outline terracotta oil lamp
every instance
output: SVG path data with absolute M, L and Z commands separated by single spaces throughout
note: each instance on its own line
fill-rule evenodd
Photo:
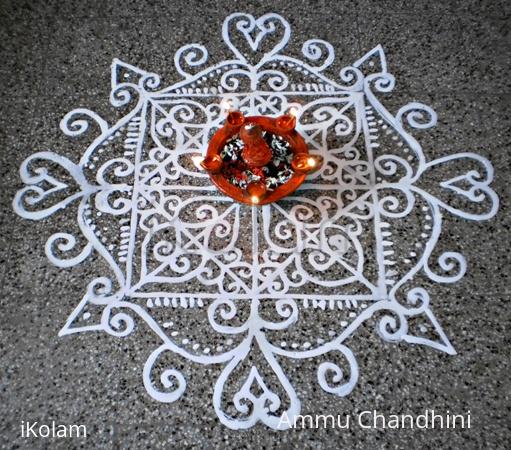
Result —
M 253 116 L 245 117 L 240 111 L 230 111 L 227 116 L 224 126 L 217 131 L 210 140 L 206 156 L 200 164 L 209 174 L 212 181 L 222 193 L 240 202 L 251 204 L 263 205 L 279 200 L 296 190 L 305 180 L 306 175 L 318 169 L 322 163 L 322 157 L 309 154 L 307 146 L 304 140 L 295 129 L 296 119 L 295 115 L 288 114 L 275 118 L 263 116 Z

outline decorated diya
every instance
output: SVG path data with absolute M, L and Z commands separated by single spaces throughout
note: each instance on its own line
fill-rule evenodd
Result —
M 240 111 L 230 111 L 224 125 L 213 136 L 209 144 L 206 156 L 200 164 L 209 174 L 212 181 L 220 191 L 239 202 L 262 205 L 276 201 L 296 190 L 305 180 L 306 175 L 318 169 L 322 163 L 322 157 L 315 155 L 310 155 L 305 141 L 296 130 L 296 117 L 289 113 L 276 118 L 261 116 L 244 116 Z

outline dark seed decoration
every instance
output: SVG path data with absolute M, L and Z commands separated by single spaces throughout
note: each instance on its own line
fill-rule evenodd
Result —
M 250 170 L 241 155 L 244 145 L 242 140 L 236 135 L 227 142 L 220 153 L 221 158 L 227 163 L 223 165 L 222 173 L 229 181 L 232 185 L 245 189 L 250 182 L 259 181 L 265 183 L 267 189 L 271 191 L 288 182 L 294 173 L 291 167 L 291 162 L 293 158 L 293 153 L 288 142 L 282 137 L 267 132 L 263 132 L 263 136 L 272 151 L 273 155 L 271 162 L 259 169 Z

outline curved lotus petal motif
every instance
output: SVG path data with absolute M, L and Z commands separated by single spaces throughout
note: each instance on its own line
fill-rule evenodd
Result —
M 330 79 L 322 72 L 335 60 L 332 44 L 314 38 L 303 43 L 304 62 L 282 53 L 290 37 L 290 24 L 274 13 L 257 18 L 240 12 L 225 18 L 223 38 L 234 58 L 209 67 L 207 48 L 194 43 L 177 50 L 174 60 L 182 81 L 161 89 L 159 76 L 115 59 L 112 65 L 111 104 L 130 108 L 113 126 L 91 111 L 79 108 L 65 116 L 60 127 L 69 137 L 85 133 L 92 122 L 100 132 L 77 164 L 51 152 L 36 153 L 23 163 L 20 174 L 25 185 L 14 199 L 14 210 L 23 217 L 39 220 L 76 205 L 79 235 L 61 232 L 50 237 L 45 250 L 53 264 L 68 267 L 82 262 L 94 251 L 106 262 L 111 272 L 91 281 L 82 300 L 71 314 L 59 335 L 101 330 L 119 338 L 130 334 L 141 320 L 162 340 L 145 363 L 142 380 L 149 395 L 160 403 L 178 401 L 188 385 L 175 360 L 180 358 L 202 364 L 222 364 L 223 370 L 214 387 L 213 406 L 221 422 L 232 429 L 248 428 L 259 422 L 276 429 L 285 429 L 300 411 L 300 401 L 281 363 L 284 359 L 316 359 L 317 381 L 322 389 L 337 396 L 348 395 L 356 385 L 359 373 L 356 357 L 344 343 L 366 320 L 375 319 L 382 339 L 421 344 L 452 354 L 456 353 L 430 308 L 430 295 L 419 282 L 419 274 L 439 283 L 459 281 L 467 269 L 463 256 L 451 250 L 435 257 L 434 250 L 442 232 L 442 215 L 448 213 L 472 220 L 484 220 L 496 214 L 499 199 L 490 187 L 494 172 L 488 160 L 469 152 L 427 161 L 420 145 L 404 127 L 425 129 L 436 124 L 436 115 L 430 107 L 416 102 L 403 106 L 394 116 L 379 102 L 377 93 L 393 90 L 394 78 L 388 71 L 383 47 L 379 46 L 339 73 L 339 80 Z M 260 208 L 235 203 L 215 190 L 197 162 L 231 106 L 248 115 L 278 116 L 293 108 L 298 128 L 313 154 L 322 155 L 325 164 L 291 196 Z

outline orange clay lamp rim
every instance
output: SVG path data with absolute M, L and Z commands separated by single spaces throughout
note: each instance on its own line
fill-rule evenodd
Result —
M 221 192 L 239 202 L 254 205 L 263 205 L 274 202 L 292 193 L 304 182 L 306 175 L 320 168 L 322 164 L 322 157 L 315 155 L 310 155 L 305 141 L 295 129 L 296 123 L 296 116 L 287 114 L 275 118 L 264 116 L 244 116 L 240 111 L 230 111 L 223 127 L 218 130 L 211 138 L 205 158 L 201 161 L 201 166 L 207 171 L 213 183 Z M 243 126 L 259 126 L 262 130 L 279 136 L 287 141 L 293 156 L 291 163 L 293 173 L 288 181 L 272 190 L 268 190 L 262 182 L 253 182 L 247 185 L 246 189 L 233 185 L 222 173 L 222 168 L 225 163 L 221 156 L 221 151 L 230 139 L 239 134 Z M 243 142 L 247 145 L 245 132 Z

